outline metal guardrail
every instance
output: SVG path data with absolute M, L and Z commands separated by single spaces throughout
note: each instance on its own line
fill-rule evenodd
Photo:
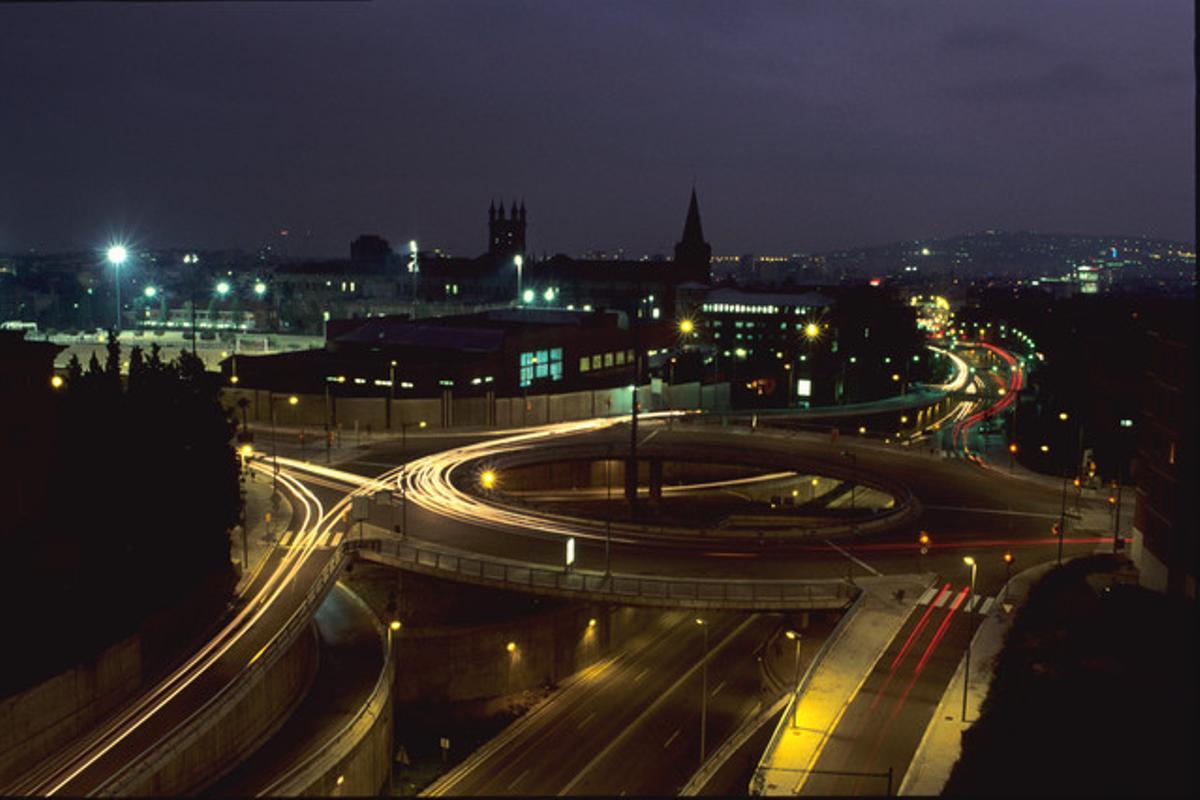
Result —
M 654 577 L 576 569 L 552 569 L 510 560 L 463 553 L 394 539 L 373 538 L 344 542 L 347 551 L 374 560 L 427 574 L 522 591 L 592 599 L 623 604 L 699 608 L 729 608 L 743 610 L 834 608 L 845 607 L 858 593 L 843 579 L 777 580 Z
M 384 659 L 380 674 L 367 701 L 353 718 L 331 737 L 269 785 L 256 794 L 261 797 L 288 797 L 301 796 L 343 759 L 347 757 L 369 732 L 391 698 L 391 680 L 394 658 L 394 642 L 391 633 L 376 622 L 375 626 L 383 641 Z
M 193 744 L 253 689 L 310 623 L 312 616 L 347 561 L 345 550 L 339 547 L 310 586 L 303 599 L 286 624 L 272 637 L 259 656 L 198 709 L 96 790 L 96 795 L 113 796 L 128 794 L 131 786 L 160 770 L 181 752 Z

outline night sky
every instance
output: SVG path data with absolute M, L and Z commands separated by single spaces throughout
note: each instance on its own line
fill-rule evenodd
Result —
M 94 248 L 118 233 L 140 246 L 256 247 L 280 228 L 312 231 L 309 255 L 347 255 L 349 239 L 365 231 L 469 256 L 485 251 L 488 200 L 525 198 L 531 251 L 669 253 L 681 230 L 690 188 L 697 186 L 706 234 L 717 254 L 806 252 L 995 228 L 1138 234 L 1195 240 L 1194 10 L 1187 0 L 980 2 L 613 2 L 418 1 L 0 5 L 0 252 Z

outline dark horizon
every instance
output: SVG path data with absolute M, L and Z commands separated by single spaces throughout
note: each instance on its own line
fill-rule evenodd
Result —
M 144 246 L 254 249 L 283 229 L 312 232 L 311 257 L 339 256 L 360 232 L 470 255 L 487 247 L 482 222 L 489 199 L 526 202 L 532 251 L 669 253 L 681 230 L 689 190 L 696 185 L 707 237 L 718 254 L 816 252 L 988 230 L 1080 230 L 1195 241 L 1193 12 L 1191 3 L 1071 2 L 994 7 L 930 1 L 916 6 L 757 3 L 735 10 L 721 3 L 572 5 L 533 2 L 503 5 L 467 1 L 452 3 L 48 4 L 0 8 L 0 78 L 9 118 L 0 164 L 9 190 L 0 202 L 0 252 L 88 250 L 120 237 Z

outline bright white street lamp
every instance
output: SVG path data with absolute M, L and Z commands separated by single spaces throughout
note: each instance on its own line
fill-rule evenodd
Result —
M 267 289 L 267 285 L 262 281 L 258 281 L 254 284 L 253 291 L 257 296 L 261 297 L 266 294 Z
M 115 330 L 120 331 L 121 323 L 120 281 L 119 272 L 119 268 L 128 260 L 128 249 L 123 245 L 119 244 L 115 244 L 108 247 L 106 253 L 107 261 L 114 266 L 114 276 L 116 291 L 116 303 Z
M 223 297 L 229 294 L 231 290 L 231 285 L 226 281 L 220 281 L 216 286 L 216 290 L 217 294 Z
M 149 285 L 143 288 L 143 293 L 146 298 L 154 298 L 157 293 L 157 288 L 151 285 Z

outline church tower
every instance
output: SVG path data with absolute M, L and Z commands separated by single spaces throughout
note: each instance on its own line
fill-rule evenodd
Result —
M 704 239 L 695 189 L 693 188 L 682 237 L 674 249 L 674 261 L 683 268 L 690 280 L 706 284 L 710 283 L 710 265 L 712 248 Z
M 489 208 L 489 255 L 499 258 L 510 258 L 518 254 L 524 254 L 526 245 L 526 210 L 522 200 L 519 209 L 516 201 L 512 203 L 511 212 L 507 218 L 502 201 L 498 209 L 493 202 Z

